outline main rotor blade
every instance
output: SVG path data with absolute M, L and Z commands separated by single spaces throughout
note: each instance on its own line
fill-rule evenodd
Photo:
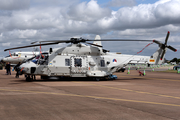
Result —
M 125 39 L 106 39 L 96 40 L 92 39 L 94 40 L 90 39 L 79 39 L 73 38 L 76 40 L 78 40 L 78 42 L 82 42 L 91 41 L 140 41 L 145 42 L 149 41 L 151 42 L 154 40 L 139 40 Z M 64 43 L 62 42 L 67 43 L 73 42 L 73 40 L 52 40 L 50 41 L 37 41 L 30 43 L 33 44 L 39 42 L 39 43 L 48 42 L 52 42 L 50 43 L 55 42 Z
M 46 42 L 50 43 L 54 43 L 52 42 L 59 43 L 67 43 L 71 41 L 69 40 L 53 40 L 49 41 L 36 41 L 31 43 L 31 44 L 40 43 L 48 43 Z
M 161 46 L 162 44 L 162 43 L 156 40 L 153 40 L 153 42 Z
M 175 48 L 171 46 L 168 46 L 166 47 L 175 52 L 178 50 L 176 49 Z
M 100 40 L 85 40 L 88 41 L 138 41 L 145 42 L 150 41 L 148 42 L 153 42 L 153 40 L 140 40 L 126 39 L 102 39 Z
M 167 45 L 167 43 L 169 36 L 170 32 L 168 30 L 167 35 L 165 41 L 165 43 L 163 44 Z
M 88 44 L 99 47 L 103 47 L 101 45 L 93 44 L 94 43 L 89 43 L 85 42 Z
M 58 44 L 58 42 L 56 42 L 52 43 L 40 44 L 33 45 L 25 46 L 18 47 L 5 49 L 4 51 L 6 51 L 16 49 L 25 48 L 37 46 L 42 46 L 47 45 Z
M 165 49 L 164 49 L 162 54 L 160 58 L 162 60 L 166 51 Z

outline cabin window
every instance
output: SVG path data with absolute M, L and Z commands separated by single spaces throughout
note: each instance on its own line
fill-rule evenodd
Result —
M 70 59 L 65 59 L 65 66 L 70 66 Z
M 104 60 L 100 60 L 100 63 L 101 67 L 105 67 L 105 61 Z
M 74 61 L 74 66 L 77 67 L 82 67 L 82 59 L 80 58 L 75 58 Z

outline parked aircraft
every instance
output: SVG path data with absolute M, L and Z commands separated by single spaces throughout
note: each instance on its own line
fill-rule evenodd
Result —
M 97 79 L 108 77 L 108 76 L 113 74 L 114 72 L 118 71 L 123 67 L 131 63 L 142 63 L 151 65 L 154 64 L 162 64 L 164 61 L 164 56 L 166 52 L 167 48 L 175 52 L 177 51 L 176 49 L 172 47 L 167 45 L 167 41 L 170 33 L 168 31 L 164 44 L 156 40 L 137 40 L 115 39 L 99 39 L 93 40 L 78 38 L 72 38 L 69 40 L 42 41 L 39 41 L 44 44 L 34 44 L 38 42 L 33 42 L 33 45 L 24 46 L 6 49 L 4 51 L 15 49 L 39 46 L 49 45 L 61 43 L 72 43 L 66 47 L 62 48 L 59 48 L 55 50 L 50 49 L 48 53 L 42 53 L 33 59 L 27 61 L 20 66 L 21 71 L 25 74 L 27 75 L 27 76 L 26 80 L 29 81 L 33 80 L 33 75 L 39 75 L 43 78 L 45 78 L 49 76 L 70 77 L 89 77 Z M 159 45 L 159 47 L 157 51 L 151 56 L 129 55 L 112 53 L 107 50 L 103 49 L 100 41 L 147 41 L 155 43 Z M 93 43 L 89 43 L 88 41 L 94 41 Z M 91 46 L 86 45 L 86 44 L 90 44 Z

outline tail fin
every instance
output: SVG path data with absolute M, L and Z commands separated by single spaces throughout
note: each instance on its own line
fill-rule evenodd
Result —
M 154 60 L 154 63 L 155 65 L 164 63 L 164 60 L 165 54 L 167 50 L 166 47 L 164 51 L 161 47 L 153 54 L 154 55 L 150 58 Z M 162 54 L 164 54 L 163 57 L 164 58 L 161 58 Z
M 101 41 L 94 41 L 93 44 L 94 44 L 102 46 L 102 45 Z M 98 35 L 96 35 L 95 40 L 101 40 L 101 37 Z

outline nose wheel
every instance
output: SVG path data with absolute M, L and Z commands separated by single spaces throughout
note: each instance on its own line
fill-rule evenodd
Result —
M 36 79 L 35 75 L 27 75 L 26 77 L 26 81 L 29 82 L 30 82 L 34 80 L 36 80 Z

